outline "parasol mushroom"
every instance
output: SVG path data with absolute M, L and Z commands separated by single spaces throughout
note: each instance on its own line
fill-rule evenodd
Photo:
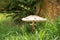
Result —
M 31 26 L 32 24 L 32 31 L 36 30 L 35 29 L 35 22 L 44 21 L 48 20 L 45 18 L 40 17 L 36 15 L 32 15 L 28 16 L 24 18 L 21 19 L 23 20 L 21 21 L 32 22 Z

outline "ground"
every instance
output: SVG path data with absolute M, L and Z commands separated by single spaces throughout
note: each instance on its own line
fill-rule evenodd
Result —
M 50 22 L 40 23 L 42 22 L 38 23 L 37 24 L 35 32 L 31 32 L 31 26 L 27 23 L 21 25 L 17 25 L 13 23 L 13 21 L 10 17 L 8 18 L 7 19 L 5 14 L 0 14 L 0 40 L 60 40 L 60 35 L 59 37 L 60 33 L 59 35 L 60 31 L 59 32 L 60 28 L 60 20 L 59 22 L 60 19 L 58 19 L 58 22 L 53 23 L 55 22 Z

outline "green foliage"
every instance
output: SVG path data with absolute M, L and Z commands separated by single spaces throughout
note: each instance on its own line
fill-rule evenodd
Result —
M 19 25 L 15 25 L 11 19 L 7 19 L 5 18 L 6 16 L 5 15 L 2 17 L 6 20 L 0 19 L 0 40 L 60 40 L 60 30 L 59 32 L 60 28 L 60 16 L 57 21 L 57 22 L 50 21 L 49 23 L 49 21 L 42 23 L 43 22 L 37 23 L 36 27 L 35 32 L 32 32 L 32 29 L 30 25 L 29 24 L 29 23 L 24 22 L 26 23 L 22 22 L 25 24 Z M 3 20 L 3 21 L 2 22 L 2 20 Z
M 38 3 L 39 3 L 41 6 L 42 2 L 41 0 L 38 0 L 38 2 L 36 2 L 36 0 L 4 0 L 5 3 L 6 3 L 4 9 L 3 13 L 4 12 L 9 13 L 9 14 L 14 13 L 14 15 L 9 15 L 7 16 L 12 16 L 12 17 L 15 22 L 16 23 L 17 23 L 21 22 L 21 18 L 25 17 L 29 15 L 33 15 L 36 14 L 36 3 Z M 3 0 L 2 0 L 2 1 L 3 1 Z
M 56 30 L 54 30 L 55 28 L 53 28 L 53 26 L 51 26 L 53 29 L 52 29 L 49 27 L 50 25 L 47 26 L 47 27 L 44 26 L 44 27 L 42 26 L 43 28 L 40 27 L 40 31 L 37 30 L 35 30 L 35 33 L 32 33 L 31 31 L 27 30 L 28 28 L 27 27 L 29 27 L 30 29 L 32 28 L 30 28 L 31 26 L 28 25 L 28 24 L 22 25 L 22 26 L 21 25 L 20 26 L 16 25 L 15 26 L 11 24 L 9 21 L 10 24 L 7 25 L 6 22 L 8 23 L 6 20 L 5 22 L 0 22 L 1 25 L 1 27 L 0 27 L 0 33 L 1 35 L 0 35 L 1 40 L 59 40 L 58 38 L 59 38 L 58 33 Z M 27 31 L 29 31 L 28 33 Z M 3 24 L 3 23 L 5 23 Z M 42 25 L 42 24 L 41 24 Z M 48 28 L 47 27 L 48 27 Z
M 14 15 L 9 15 L 7 16 L 12 16 L 12 17 L 14 21 L 14 22 L 18 23 L 21 22 L 21 18 L 25 17 L 29 15 L 35 14 L 35 7 L 36 1 L 34 0 L 30 1 L 32 0 L 16 0 L 14 1 L 15 0 L 11 1 L 11 3 L 5 7 L 6 11 L 11 14 L 12 13 L 14 13 Z
M 25 10 L 29 10 L 25 8 L 30 8 L 31 10 L 35 7 L 32 6 L 34 6 L 36 2 L 34 1 L 29 0 L 31 1 L 28 0 L 11 0 L 9 4 L 7 5 L 5 9 L 7 9 L 7 11 L 12 11 L 16 10 L 14 11 L 19 10 L 20 11 Z M 22 6 L 23 4 L 23 8 Z

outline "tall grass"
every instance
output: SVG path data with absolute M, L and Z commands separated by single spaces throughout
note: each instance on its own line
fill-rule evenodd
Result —
M 32 32 L 32 29 L 30 25 L 28 24 L 30 23 L 25 23 L 21 25 L 15 25 L 12 20 L 7 18 L 4 16 L 3 15 L 3 20 L 0 16 L 1 21 L 0 19 L 0 40 L 60 40 L 60 30 L 59 32 L 60 28 L 60 16 L 57 21 L 57 22 L 50 21 L 49 23 L 49 21 L 42 23 L 44 22 L 37 23 L 36 27 L 35 32 Z

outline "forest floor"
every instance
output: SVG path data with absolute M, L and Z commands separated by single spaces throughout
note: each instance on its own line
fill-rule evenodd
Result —
M 60 28 L 60 19 L 59 17 L 57 22 L 52 22 L 48 23 L 50 22 L 41 23 L 37 23 L 37 26 L 35 32 L 32 32 L 31 26 L 27 23 L 20 25 L 18 25 L 14 24 L 11 18 L 6 18 L 6 15 L 4 14 L 0 14 L 0 40 L 60 40 L 60 30 L 59 32 Z

